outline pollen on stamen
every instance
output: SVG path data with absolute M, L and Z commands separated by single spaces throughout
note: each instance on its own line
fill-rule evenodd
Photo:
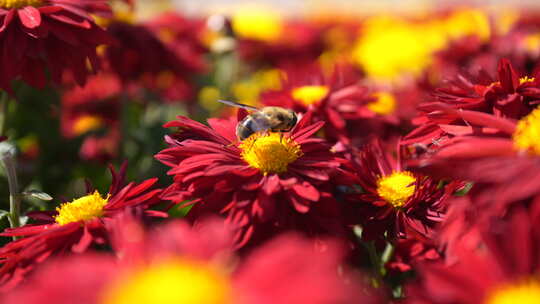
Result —
M 395 172 L 390 175 L 381 177 L 377 182 L 377 191 L 378 195 L 391 205 L 396 208 L 402 207 L 411 196 L 415 193 L 416 187 L 415 185 L 416 179 L 411 172 L 405 171 L 400 172 Z
M 32 6 L 36 7 L 41 5 L 43 1 L 41 0 L 0 0 L 0 7 L 3 8 L 7 9 L 11 9 L 15 8 L 16 9 L 21 8 L 27 6 Z
M 392 114 L 395 110 L 397 103 L 395 97 L 391 93 L 385 92 L 378 92 L 373 94 L 376 100 L 368 104 L 367 108 L 375 113 L 382 115 L 387 115 Z
M 519 83 L 520 85 L 528 82 L 534 82 L 535 80 L 535 78 L 533 77 L 524 76 L 519 79 Z
M 59 213 L 55 217 L 56 223 L 63 225 L 74 222 L 86 221 L 94 218 L 103 216 L 103 208 L 108 202 L 109 197 L 103 198 L 97 190 L 95 192 L 74 200 L 71 202 L 63 204 L 55 209 Z
M 242 151 L 241 156 L 251 167 L 259 169 L 264 175 L 271 173 L 283 173 L 287 171 L 288 165 L 296 160 L 303 155 L 300 145 L 293 140 L 280 133 L 271 133 L 267 134 L 263 133 L 255 133 L 243 141 L 239 146 Z
M 530 113 L 526 116 L 521 119 L 517 124 L 516 129 L 513 136 L 514 147 L 518 150 L 522 151 L 526 151 L 533 155 L 540 155 L 540 141 L 538 140 L 540 137 L 540 108 L 537 108 Z
M 309 85 L 305 86 L 298 87 L 292 90 L 291 94 L 294 99 L 302 102 L 303 104 L 308 105 L 315 104 L 319 102 L 327 96 L 329 91 L 329 87 L 322 85 Z

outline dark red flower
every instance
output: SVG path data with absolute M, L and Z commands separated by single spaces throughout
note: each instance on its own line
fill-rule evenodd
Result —
M 309 124 L 311 114 L 307 114 L 289 134 L 277 133 L 256 133 L 239 143 L 235 135 L 236 120 L 208 119 L 211 128 L 184 117 L 169 123 L 164 126 L 180 128 L 178 132 L 165 138 L 170 147 L 156 155 L 157 159 L 172 168 L 168 173 L 174 176 L 174 182 L 164 191 L 163 198 L 178 204 L 194 205 L 188 216 L 195 219 L 207 214 L 224 214 L 228 221 L 242 227 L 242 233 L 237 235 L 238 245 L 244 245 L 253 235 L 273 234 L 277 231 L 294 228 L 311 234 L 323 232 L 330 233 L 342 233 L 344 228 L 340 219 L 340 208 L 333 195 L 335 186 L 346 182 L 347 173 L 340 168 L 343 160 L 332 153 L 328 144 L 322 140 L 310 137 L 322 127 L 322 122 Z
M 177 221 L 146 233 L 137 224 L 123 221 L 114 231 L 124 231 L 117 241 L 130 244 L 130 250 L 118 252 L 119 260 L 110 255 L 94 253 L 71 257 L 53 262 L 40 269 L 25 285 L 6 296 L 3 303 L 53 303 L 58 304 L 79 302 L 91 304 L 126 303 L 214 303 L 218 304 L 233 303 L 245 304 L 286 303 L 379 303 L 378 299 L 370 289 L 362 284 L 346 267 L 340 266 L 343 256 L 342 248 L 334 241 L 327 239 L 324 250 L 318 249 L 314 242 L 292 234 L 275 239 L 252 252 L 244 260 L 234 259 L 230 232 L 222 222 L 205 222 L 193 229 L 185 223 Z
M 438 89 L 435 95 L 436 101 L 425 103 L 418 107 L 424 113 L 413 122 L 420 126 L 408 134 L 401 143 L 405 145 L 422 144 L 437 148 L 439 141 L 467 132 L 471 133 L 476 130 L 471 128 L 468 121 L 448 111 L 436 112 L 442 103 L 447 109 L 472 111 L 480 113 L 491 114 L 501 118 L 518 119 L 528 114 L 538 105 L 540 98 L 540 81 L 535 77 L 519 76 L 508 60 L 503 59 L 499 63 L 497 79 L 493 79 L 488 75 L 481 73 L 477 79 L 472 80 L 460 75 L 446 88 Z
M 145 210 L 150 206 L 158 202 L 161 189 L 151 189 L 158 179 L 149 179 L 139 184 L 133 183 L 125 184 L 125 164 L 118 173 L 111 169 L 113 179 L 107 196 L 103 198 L 97 190 L 73 201 L 62 204 L 55 212 L 36 212 L 28 215 L 39 221 L 35 224 L 30 224 L 17 228 L 7 229 L 0 235 L 5 236 L 16 236 L 21 238 L 6 245 L 0 249 L 0 290 L 6 291 L 12 288 L 22 281 L 27 273 L 31 271 L 37 264 L 42 262 L 51 256 L 69 252 L 81 253 L 85 251 L 93 244 L 107 244 L 107 236 L 105 225 L 115 215 L 124 211 L 129 208 L 137 207 Z M 158 214 L 148 210 L 147 214 Z
M 399 237 L 432 238 L 435 226 L 443 220 L 447 205 L 446 201 L 456 190 L 463 185 L 459 182 L 451 182 L 445 185 L 441 185 L 440 181 L 425 175 L 403 170 L 401 150 L 399 151 L 397 160 L 383 151 L 378 141 L 374 141 L 363 148 L 353 159 L 357 170 L 358 183 L 362 188 L 361 193 L 351 194 L 349 198 L 358 210 L 353 215 L 357 224 L 361 224 L 368 238 L 373 237 L 381 237 L 385 232 L 389 232 L 389 237 Z
M 63 72 L 68 71 L 72 73 L 74 78 L 79 85 L 84 84 L 88 73 L 87 61 L 89 61 L 94 69 L 99 67 L 95 48 L 99 45 L 113 42 L 104 30 L 97 26 L 90 14 L 95 13 L 105 14 L 110 13 L 107 1 L 103 0 L 19 0 L 17 1 L 6 1 L 0 8 L 0 44 L 2 48 L 0 55 L 0 64 L 3 68 L 0 78 L 0 85 L 3 89 L 10 90 L 12 80 L 21 79 L 34 87 L 43 87 L 46 83 L 46 71 L 50 73 L 52 80 L 60 85 Z

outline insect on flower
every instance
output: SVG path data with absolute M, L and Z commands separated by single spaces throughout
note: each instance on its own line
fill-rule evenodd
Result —
M 236 135 L 239 140 L 242 141 L 254 134 L 260 132 L 266 132 L 270 131 L 275 132 L 290 132 L 297 122 L 297 116 L 294 111 L 280 107 L 271 106 L 260 109 L 250 106 L 230 101 L 218 100 L 220 102 L 232 106 L 244 109 L 252 112 L 238 123 L 236 129 Z

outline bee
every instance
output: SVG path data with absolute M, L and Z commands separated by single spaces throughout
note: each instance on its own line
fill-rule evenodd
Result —
M 264 107 L 260 109 L 250 106 L 230 101 L 218 100 L 220 102 L 235 107 L 242 108 L 251 112 L 250 114 L 237 124 L 236 131 L 237 138 L 241 141 L 258 132 L 266 132 L 270 131 L 275 132 L 290 132 L 297 122 L 297 116 L 294 111 L 280 107 Z

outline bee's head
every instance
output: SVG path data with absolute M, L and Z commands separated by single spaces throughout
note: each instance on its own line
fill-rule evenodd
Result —
M 297 116 L 295 112 L 291 110 L 289 110 L 290 116 L 291 117 L 289 125 L 291 129 L 297 124 L 298 120 Z

